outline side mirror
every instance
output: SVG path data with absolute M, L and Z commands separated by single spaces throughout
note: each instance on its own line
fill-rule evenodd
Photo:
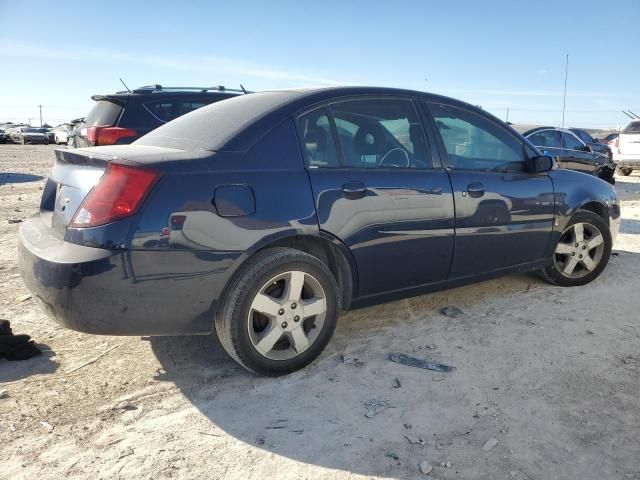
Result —
M 548 155 L 541 155 L 530 158 L 530 166 L 532 173 L 542 173 L 547 172 L 553 169 L 554 161 L 552 157 Z
M 590 145 L 585 145 L 584 148 L 583 148 L 585 152 L 591 152 L 593 151 Z

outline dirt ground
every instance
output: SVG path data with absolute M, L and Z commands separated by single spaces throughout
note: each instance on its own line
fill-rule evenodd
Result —
M 303 371 L 280 379 L 259 378 L 246 372 L 228 358 L 214 337 L 155 338 L 90 336 L 63 329 L 45 316 L 31 299 L 20 301 L 27 291 L 18 274 L 15 248 L 19 224 L 8 220 L 25 218 L 37 211 L 43 181 L 54 159 L 52 146 L 0 145 L 0 318 L 10 319 L 15 332 L 31 334 L 44 350 L 43 356 L 22 362 L 0 361 L 0 390 L 7 390 L 0 402 L 0 479 L 165 479 L 341 479 L 378 478 L 411 479 L 640 479 L 640 176 L 618 177 L 617 189 L 622 200 L 623 225 L 609 265 L 602 276 L 589 286 L 567 289 L 550 286 L 533 275 L 520 275 L 346 313 L 341 317 L 336 334 L 321 358 Z M 455 366 L 455 370 L 444 374 L 388 362 L 389 352 L 401 352 Z M 368 418 L 365 403 L 371 400 L 390 407 Z M 443 316 L 440 309 L 454 304 L 466 312 L 458 318 Z M 69 371 L 111 348 L 101 359 L 74 372 Z M 429 476 L 422 475 L 418 466 L 426 460 L 434 467 Z M 491 449 L 483 445 L 492 438 L 498 443 Z

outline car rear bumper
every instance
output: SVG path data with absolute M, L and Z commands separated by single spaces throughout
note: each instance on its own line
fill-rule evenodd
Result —
M 33 217 L 22 224 L 19 237 L 19 267 L 23 280 L 35 298 L 55 321 L 68 328 L 86 333 L 116 335 L 161 335 L 206 334 L 212 331 L 214 314 L 233 256 L 206 255 L 202 252 L 184 251 L 168 252 L 100 249 L 74 244 L 55 237 L 39 217 Z

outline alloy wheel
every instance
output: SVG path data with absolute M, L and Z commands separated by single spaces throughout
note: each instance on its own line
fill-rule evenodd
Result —
M 287 360 L 302 354 L 317 340 L 325 321 L 327 310 L 326 295 L 320 283 L 311 274 L 301 271 L 295 270 L 282 273 L 272 278 L 261 287 L 253 299 L 248 312 L 248 332 L 253 347 L 263 356 L 272 360 Z
M 589 223 L 579 222 L 568 227 L 562 234 L 554 254 L 554 261 L 556 269 L 564 276 L 570 278 L 580 278 L 585 276 L 595 270 L 602 260 L 605 247 L 604 237 L 598 228 Z

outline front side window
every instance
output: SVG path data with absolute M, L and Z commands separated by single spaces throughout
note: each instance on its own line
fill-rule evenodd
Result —
M 582 142 L 578 138 L 572 134 L 565 132 L 561 132 L 562 138 L 563 148 L 575 150 L 583 150 L 584 146 Z
M 449 169 L 467 169 L 485 171 L 525 171 L 525 164 L 522 144 L 506 130 L 488 119 L 464 109 L 441 104 L 430 103 L 429 107 L 441 136 L 447 152 Z
M 326 109 L 323 108 L 313 111 L 302 116 L 299 120 L 299 126 L 303 142 L 307 165 L 313 168 L 328 167 L 338 167 L 340 164 L 329 118 Z
M 403 99 L 358 99 L 335 103 L 330 106 L 344 157 L 345 166 L 355 168 L 431 168 L 431 161 L 427 143 L 419 117 L 411 101 Z
M 540 147 L 561 148 L 561 139 L 560 132 L 556 130 L 552 130 L 548 129 L 548 130 L 539 131 L 527 137 L 533 144 Z

